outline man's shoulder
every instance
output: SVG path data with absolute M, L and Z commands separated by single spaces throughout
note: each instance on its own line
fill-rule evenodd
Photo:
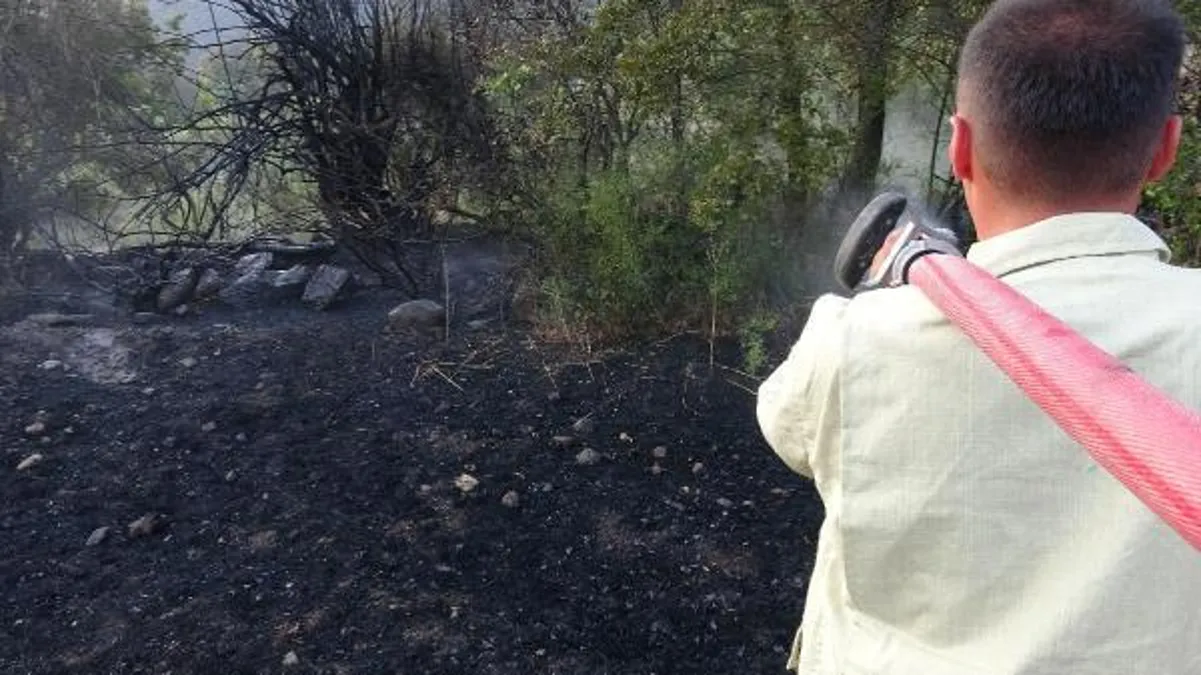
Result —
M 845 331 L 852 330 L 890 331 L 899 330 L 912 330 L 936 324 L 946 324 L 946 318 L 919 288 L 907 285 L 863 292 L 849 297 L 833 294 L 823 295 L 815 301 L 810 312 L 809 323 L 822 324 L 824 329 Z
M 840 373 L 874 371 L 890 368 L 906 368 L 927 363 L 931 354 L 942 354 L 938 359 L 943 360 L 949 355 L 970 351 L 970 342 L 916 286 L 902 286 L 862 292 L 851 297 L 828 295 L 820 297 L 814 304 L 799 347 L 832 372 Z

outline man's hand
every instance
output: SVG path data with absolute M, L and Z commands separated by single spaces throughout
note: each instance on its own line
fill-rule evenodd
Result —
M 885 241 L 875 255 L 871 267 L 868 272 L 869 279 L 873 277 L 879 272 L 880 268 L 888 257 L 901 233 L 900 229 L 895 229 L 890 232 Z

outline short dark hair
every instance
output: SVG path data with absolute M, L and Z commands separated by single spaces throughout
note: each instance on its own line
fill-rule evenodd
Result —
M 959 77 L 970 107 L 979 121 L 984 170 L 1004 188 L 1018 194 L 1052 199 L 1100 195 L 1129 190 L 1140 183 L 1154 155 L 1158 135 L 1174 110 L 1186 41 L 1185 25 L 1169 0 L 998 0 L 970 32 L 960 56 Z

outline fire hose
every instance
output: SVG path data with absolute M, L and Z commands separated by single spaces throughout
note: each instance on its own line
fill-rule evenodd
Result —
M 847 290 L 866 290 L 910 284 L 920 289 L 930 301 L 1100 465 L 1192 546 L 1201 551 L 1201 415 L 1159 390 L 1116 359 L 999 279 L 965 259 L 958 235 L 908 203 L 906 196 L 888 191 L 875 198 L 858 216 L 844 239 L 835 260 L 836 277 Z M 868 271 L 889 234 L 899 228 L 898 236 L 878 270 L 869 278 Z

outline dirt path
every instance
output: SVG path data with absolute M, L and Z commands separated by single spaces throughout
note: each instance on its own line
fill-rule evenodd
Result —
M 322 316 L 304 312 L 208 314 L 162 324 L 48 327 L 8 322 L 0 338 L 0 673 L 551 673 L 560 674 L 780 673 L 799 612 L 822 507 L 810 490 L 771 455 L 755 427 L 753 398 L 722 371 L 709 372 L 706 345 L 685 337 L 575 364 L 519 334 L 476 333 L 447 346 L 420 346 L 381 335 L 383 299 Z

